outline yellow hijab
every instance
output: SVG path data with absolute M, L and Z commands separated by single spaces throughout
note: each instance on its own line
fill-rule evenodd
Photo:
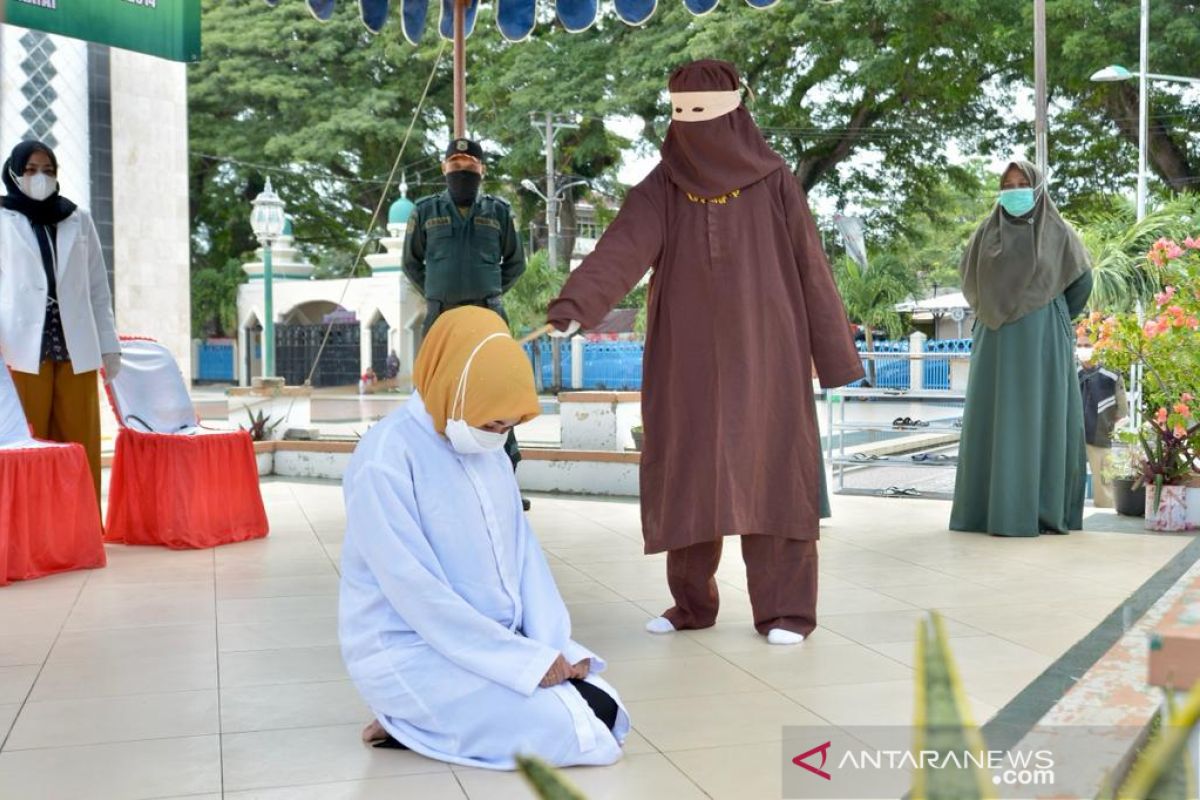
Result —
M 455 408 L 455 398 L 464 369 L 471 358 L 470 367 L 464 383 L 465 401 L 460 404 L 454 418 L 463 418 L 471 427 L 480 427 L 496 419 L 518 419 L 523 423 L 539 415 L 540 406 L 534 386 L 532 368 L 523 350 L 511 337 L 503 320 L 495 312 L 477 307 L 462 307 L 444 313 L 436 321 L 422 344 L 414 366 L 414 382 L 438 433 L 444 434 L 447 422 Z

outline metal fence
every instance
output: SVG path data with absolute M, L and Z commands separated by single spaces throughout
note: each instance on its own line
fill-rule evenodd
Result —
M 643 343 L 639 342 L 585 342 L 583 350 L 583 389 L 636 391 L 642 388 Z M 909 349 L 909 340 L 882 340 L 874 342 L 875 359 L 863 358 L 864 370 L 874 374 L 872 385 L 879 389 L 911 389 Z M 950 389 L 950 359 L 924 359 L 924 389 Z M 925 352 L 970 353 L 971 339 L 926 341 Z M 548 340 L 539 341 L 542 385 L 548 387 L 553 385 L 552 346 Z M 563 386 L 571 387 L 572 365 L 572 349 L 568 340 L 563 340 L 561 347 L 561 373 Z M 526 344 L 524 349 L 532 364 L 534 344 Z M 865 352 L 865 343 L 857 342 L 858 351 Z M 905 354 L 890 359 L 888 353 Z M 865 386 L 865 379 L 851 385 Z M 868 361 L 874 361 L 874 368 L 868 368 Z
M 583 350 L 583 389 L 602 390 L 639 391 L 642 386 L 642 368 L 643 346 L 642 342 L 585 342 Z M 553 380 L 552 345 L 543 339 L 540 344 L 541 378 L 543 386 L 552 386 Z M 561 375 L 564 386 L 570 386 L 573 365 L 572 350 L 569 341 L 564 340 L 561 346 Z M 527 344 L 525 350 L 532 363 L 533 359 L 533 344 Z
M 887 353 L 910 353 L 909 340 L 884 340 L 873 342 L 874 352 L 880 355 L 862 360 L 867 377 L 850 385 L 857 387 L 870 385 L 876 388 L 904 390 L 912 389 L 911 380 L 910 358 L 887 358 Z M 949 390 L 950 386 L 950 359 L 923 359 L 923 389 Z M 926 340 L 924 347 L 924 353 L 970 353 L 972 340 L 967 339 Z M 855 342 L 859 352 L 866 352 L 865 342 Z M 872 380 L 872 369 L 868 364 L 874 362 Z

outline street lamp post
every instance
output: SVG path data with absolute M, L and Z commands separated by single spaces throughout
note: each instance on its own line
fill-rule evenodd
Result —
M 530 179 L 525 179 L 520 183 L 523 188 L 535 194 L 546 203 L 546 213 L 548 257 L 552 266 L 557 266 L 557 251 L 558 247 L 557 222 L 558 202 L 568 189 L 583 185 L 590 185 L 587 180 L 578 180 L 557 187 L 549 197 L 539 189 L 537 185 Z M 570 254 L 567 255 L 568 266 L 570 261 Z
M 1136 74 L 1119 65 L 1111 65 L 1092 74 L 1089 79 L 1095 82 L 1118 82 L 1137 77 L 1139 81 L 1138 153 L 1138 167 L 1136 201 L 1136 218 L 1139 223 L 1146 217 L 1148 188 L 1148 99 L 1147 84 L 1149 80 L 1178 83 L 1200 86 L 1200 78 L 1150 73 L 1148 62 L 1149 14 L 1148 0 L 1141 0 L 1140 69 Z M 1134 425 L 1141 423 L 1138 411 L 1142 380 L 1141 365 L 1136 363 L 1131 366 L 1130 393 L 1134 398 L 1130 413 Z M 1140 324 L 1144 319 L 1144 304 L 1140 296 L 1135 306 Z
M 268 178 L 263 191 L 254 199 L 251 220 L 252 230 L 263 248 L 264 258 L 264 317 L 263 377 L 268 378 L 275 376 L 275 347 L 273 299 L 272 244 L 283 232 L 285 224 L 284 203 L 274 191 Z

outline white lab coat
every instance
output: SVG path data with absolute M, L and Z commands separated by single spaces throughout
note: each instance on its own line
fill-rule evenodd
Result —
M 101 354 L 120 352 L 106 270 L 100 242 L 90 215 L 81 208 L 57 224 L 57 293 L 65 340 L 74 372 L 78 374 L 99 369 L 102 364 Z M 28 218 L 18 212 L 5 208 L 0 210 L 0 352 L 13 370 L 35 374 L 39 371 L 48 286 L 36 235 Z
M 371 429 L 358 445 L 344 478 L 347 530 L 343 548 L 339 616 L 340 643 L 349 674 L 382 725 L 401 743 L 429 757 L 475 767 L 512 770 L 516 754 L 534 754 L 556 766 L 610 764 L 618 760 L 630 723 L 622 705 L 615 730 L 611 733 L 569 683 L 545 689 L 537 686 L 560 651 L 570 663 L 592 658 L 590 681 L 619 701 L 615 691 L 597 675 L 606 665 L 594 653 L 570 639 L 570 620 L 541 549 L 526 520 L 510 462 L 504 452 L 460 456 L 439 433 L 417 395 Z

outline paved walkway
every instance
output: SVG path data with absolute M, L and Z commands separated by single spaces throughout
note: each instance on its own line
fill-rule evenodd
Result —
M 719 575 L 724 606 L 715 629 L 658 638 L 642 632 L 642 623 L 667 605 L 662 558 L 642 556 L 636 503 L 538 497 L 531 515 L 573 616 L 577 638 L 611 660 L 610 680 L 621 692 L 635 721 L 625 760 L 613 767 L 570 770 L 569 777 L 595 800 L 778 799 L 783 725 L 907 725 L 911 715 L 914 628 L 924 608 L 943 610 L 968 693 L 981 721 L 995 713 L 1187 544 L 1190 538 L 1143 535 L 1103 513 L 1089 516 L 1090 532 L 1025 541 L 946 532 L 946 503 L 837 496 L 821 542 L 820 630 L 800 648 L 769 648 L 753 631 L 738 548 L 729 547 Z M 0 588 L 0 795 L 16 798 L 258 798 L 262 800 L 395 798 L 499 800 L 532 796 L 515 775 L 455 768 L 409 753 L 365 749 L 357 736 L 369 714 L 346 677 L 336 644 L 337 563 L 345 522 L 337 484 L 269 479 L 263 485 L 273 530 L 269 539 L 201 552 L 110 546 L 108 568 Z

